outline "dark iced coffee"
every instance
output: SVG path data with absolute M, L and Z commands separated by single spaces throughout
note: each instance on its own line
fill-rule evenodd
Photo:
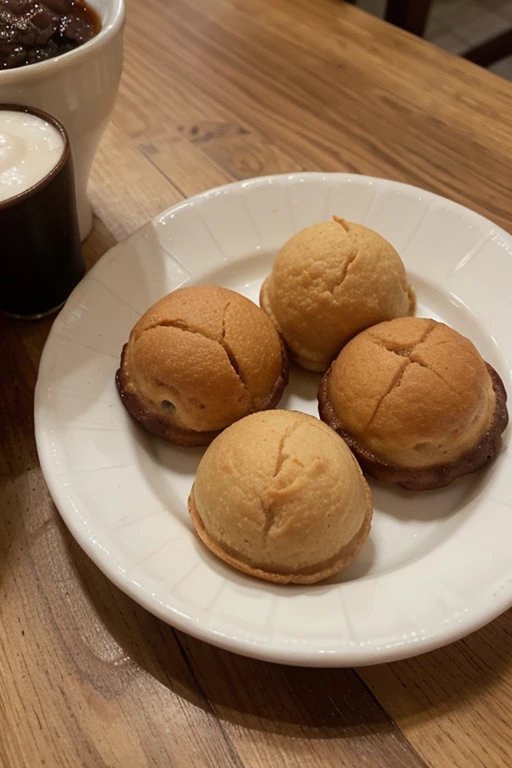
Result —
M 0 70 L 38 63 L 70 51 L 85 43 L 97 34 L 101 28 L 101 22 L 97 12 L 82 0 L 0 0 Z

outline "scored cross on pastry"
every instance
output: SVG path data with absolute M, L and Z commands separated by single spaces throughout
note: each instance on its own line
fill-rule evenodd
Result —
M 247 298 L 233 291 L 216 286 L 191 286 L 174 291 L 151 307 L 134 327 L 123 349 L 116 381 L 123 403 L 131 415 L 149 431 L 170 442 L 185 446 L 207 445 L 223 428 L 252 412 L 273 408 L 278 404 L 288 380 L 288 361 L 285 348 L 272 324 L 263 311 Z
M 500 447 L 501 435 L 507 424 L 506 394 L 502 381 L 494 369 L 483 360 L 471 341 L 442 323 L 423 318 L 401 318 L 374 326 L 355 337 L 342 351 L 322 380 L 318 395 L 321 418 L 344 437 L 367 473 L 382 481 L 396 483 L 410 489 L 427 490 L 444 486 L 460 476 L 475 471 L 493 459 Z

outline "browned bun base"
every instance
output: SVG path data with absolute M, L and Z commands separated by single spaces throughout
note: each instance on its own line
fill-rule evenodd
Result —
M 508 414 L 506 406 L 507 394 L 500 376 L 490 365 L 486 363 L 496 397 L 494 413 L 490 426 L 475 446 L 453 462 L 417 468 L 398 467 L 389 465 L 367 450 L 346 431 L 328 399 L 327 390 L 328 380 L 332 366 L 322 378 L 318 392 L 319 410 L 320 418 L 338 433 L 347 443 L 358 460 L 364 472 L 382 482 L 397 484 L 409 490 L 424 491 L 445 487 L 461 476 L 475 472 L 494 459 L 500 449 L 502 433 L 508 424 Z
M 210 431 L 205 432 L 178 428 L 169 424 L 162 414 L 155 412 L 135 394 L 127 391 L 128 375 L 126 369 L 125 353 L 128 345 L 124 344 L 122 352 L 120 366 L 116 373 L 116 380 L 117 388 L 124 406 L 133 418 L 143 425 L 147 431 L 171 443 L 185 447 L 196 447 L 209 445 L 222 430 Z M 280 375 L 270 395 L 259 410 L 270 410 L 276 408 L 288 383 L 289 375 L 289 362 L 285 346 L 281 339 L 282 361 L 282 366 Z
M 340 572 L 350 565 L 358 554 L 369 535 L 373 513 L 372 500 L 370 489 L 365 482 L 367 499 L 367 513 L 360 529 L 350 542 L 333 558 L 312 568 L 296 571 L 292 573 L 278 572 L 269 572 L 249 563 L 242 561 L 237 557 L 237 553 L 222 546 L 209 535 L 198 512 L 194 498 L 194 488 L 193 486 L 188 501 L 188 507 L 190 516 L 196 531 L 203 544 L 214 554 L 229 565 L 248 575 L 278 584 L 312 584 L 326 579 Z

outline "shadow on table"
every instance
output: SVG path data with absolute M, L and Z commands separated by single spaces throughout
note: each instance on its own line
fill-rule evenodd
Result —
M 256 731 L 300 738 L 342 738 L 376 734 L 402 736 L 354 669 L 307 669 L 267 663 L 249 659 L 221 650 L 176 631 L 150 614 L 110 583 L 73 541 L 59 522 L 73 569 L 92 603 L 100 621 L 123 651 L 123 656 L 129 658 L 169 690 L 227 722 Z M 466 708 L 470 699 L 479 696 L 491 687 L 509 664 L 510 613 L 477 633 L 447 648 L 411 660 L 359 670 L 377 696 L 384 690 L 388 702 L 393 693 L 393 716 L 408 715 L 421 719 L 431 717 L 432 710 Z M 112 670 L 111 675 L 122 674 L 122 669 Z M 433 682 L 426 687 L 425 681 L 431 677 Z
M 27 543 L 27 531 L 43 530 L 53 512 L 53 506 L 48 499 L 43 479 L 40 475 L 34 433 L 34 393 L 40 356 L 46 339 L 55 319 L 55 315 L 36 321 L 11 320 L 0 312 L 0 441 L 0 585 L 3 581 L 4 572 L 12 568 L 19 569 L 21 557 L 25 567 L 29 567 L 30 557 L 30 547 Z M 116 241 L 103 224 L 95 219 L 93 230 L 84 248 L 89 266 L 107 248 Z

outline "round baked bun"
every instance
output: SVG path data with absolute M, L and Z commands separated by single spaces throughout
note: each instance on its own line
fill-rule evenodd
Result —
M 500 377 L 482 358 L 470 340 L 443 324 L 430 319 L 404 318 L 378 324 L 356 336 L 342 351 L 323 378 L 319 390 L 320 417 L 345 439 L 367 473 L 380 480 L 416 490 L 428 490 L 445 486 L 461 475 L 475 471 L 493 459 L 500 447 L 501 435 L 507 424 L 506 393 Z
M 324 372 L 345 344 L 357 333 L 382 321 L 413 314 L 415 307 L 414 293 L 408 284 L 405 269 L 398 254 L 388 241 L 371 229 L 333 216 L 333 221 L 316 224 L 297 233 L 282 247 L 274 263 L 272 271 L 263 284 L 260 295 L 260 304 L 271 318 L 288 347 L 291 356 L 300 366 L 313 371 Z
M 171 293 L 152 306 L 135 325 L 123 350 L 116 380 L 123 403 L 132 416 L 149 431 L 170 442 L 185 446 L 206 445 L 225 427 L 250 413 L 274 407 L 278 404 L 288 380 L 288 363 L 286 351 L 273 325 L 263 311 L 251 301 L 237 293 L 221 287 L 207 285 L 182 288 Z
M 189 509 L 194 526 L 203 543 L 221 559 L 245 573 L 276 583 L 312 584 L 343 570 L 357 555 L 369 533 L 372 515 L 372 502 L 370 490 L 352 453 L 337 434 L 316 418 L 297 412 L 277 410 L 248 416 L 225 430 L 207 450 L 198 468 L 196 479 L 189 498 Z

